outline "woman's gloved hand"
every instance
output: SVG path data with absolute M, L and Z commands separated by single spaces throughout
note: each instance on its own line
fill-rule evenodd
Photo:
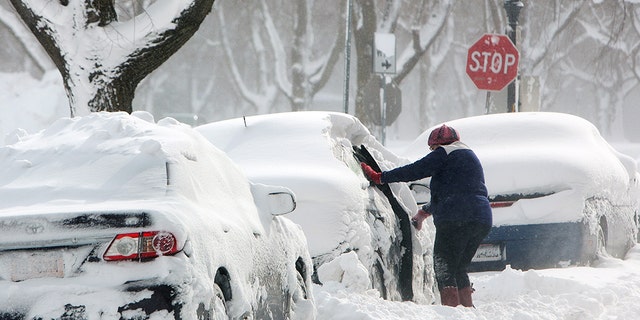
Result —
M 371 181 L 378 185 L 382 184 L 381 181 L 381 173 L 374 170 L 368 165 L 363 162 L 361 162 L 361 167 L 367 178 Z
M 419 209 L 416 215 L 413 216 L 411 220 L 411 224 L 415 227 L 416 230 L 421 230 L 423 221 L 430 216 L 431 216 L 431 214 L 422 209 Z

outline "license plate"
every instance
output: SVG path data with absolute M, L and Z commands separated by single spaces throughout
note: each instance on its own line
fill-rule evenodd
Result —
M 503 260 L 504 256 L 504 253 L 499 244 L 481 244 L 477 250 L 472 260 L 474 262 L 498 261 Z
M 55 277 L 59 278 L 64 277 L 64 261 L 62 255 L 57 252 L 45 252 L 41 253 L 24 253 L 12 260 L 11 265 L 11 281 L 21 281 L 34 278 Z

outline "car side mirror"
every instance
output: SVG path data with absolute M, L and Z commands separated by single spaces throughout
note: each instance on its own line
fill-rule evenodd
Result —
M 260 184 L 252 183 L 251 188 L 254 198 L 256 204 L 261 211 L 265 211 L 274 216 L 286 214 L 294 211 L 296 207 L 296 202 L 295 197 L 292 191 L 285 187 Z
M 430 189 L 428 185 L 417 183 L 413 183 L 409 185 L 410 190 L 411 190 L 415 200 L 416 200 L 417 205 L 422 205 L 428 203 L 430 200 Z
M 268 196 L 269 207 L 271 214 L 276 216 L 286 214 L 294 211 L 296 207 L 296 203 L 295 198 L 293 194 L 289 192 L 270 192 Z

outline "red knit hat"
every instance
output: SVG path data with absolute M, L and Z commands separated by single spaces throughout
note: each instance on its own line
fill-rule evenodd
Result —
M 459 136 L 455 130 L 447 125 L 443 124 L 442 126 L 433 130 L 430 134 L 428 141 L 428 146 L 439 145 L 447 145 L 459 140 Z

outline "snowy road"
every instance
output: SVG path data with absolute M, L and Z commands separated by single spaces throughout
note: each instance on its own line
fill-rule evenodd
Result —
M 640 319 L 640 245 L 636 245 L 624 260 L 608 258 L 594 267 L 571 267 L 567 268 L 523 271 L 510 269 L 500 272 L 487 272 L 471 274 L 476 290 L 474 297 L 477 309 L 443 307 L 439 305 L 420 305 L 410 302 L 391 302 L 380 299 L 375 291 L 351 292 L 339 287 L 314 287 L 314 293 L 318 307 L 318 319 L 346 320 L 361 319 L 460 319 L 522 320 L 559 319 L 573 320 L 596 319 Z

